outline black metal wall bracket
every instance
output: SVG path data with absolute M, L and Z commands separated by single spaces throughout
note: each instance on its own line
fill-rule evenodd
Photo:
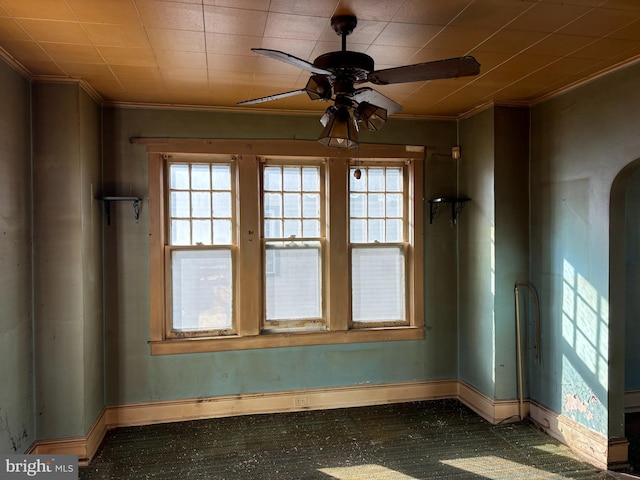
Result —
M 436 215 L 440 205 L 444 203 L 449 203 L 451 206 L 451 222 L 454 226 L 456 224 L 461 210 L 464 206 L 466 202 L 471 200 L 467 198 L 437 197 L 429 200 L 430 221 L 430 225 L 431 224 Z
M 107 221 L 107 225 L 110 225 L 110 203 L 113 201 L 131 201 L 133 205 L 135 220 L 137 224 L 139 220 L 140 203 L 141 199 L 139 197 L 131 196 L 105 196 L 100 198 L 104 203 L 104 209 Z

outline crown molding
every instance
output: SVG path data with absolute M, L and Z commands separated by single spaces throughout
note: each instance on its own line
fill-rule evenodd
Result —
M 82 78 L 76 77 L 66 77 L 43 75 L 32 76 L 31 83 L 43 83 L 66 84 L 77 84 L 95 101 L 101 105 L 105 104 L 104 100 L 101 96 L 87 81 Z
M 0 47 L 0 58 L 6 62 L 13 69 L 26 79 L 30 81 L 33 79 L 33 76 L 29 70 L 23 66 L 20 62 L 7 52 L 4 48 Z
M 321 110 L 303 110 L 264 108 L 253 110 L 242 107 L 230 106 L 232 107 L 185 104 L 172 104 L 108 101 L 103 98 L 85 79 L 77 77 L 64 77 L 53 75 L 34 75 L 23 65 L 3 48 L 0 46 L 0 58 L 23 77 L 32 82 L 69 83 L 77 83 L 97 102 L 107 107 L 138 109 L 185 110 L 258 114 L 310 116 L 320 115 Z M 531 108 L 583 86 L 612 73 L 640 62 L 640 53 L 632 58 L 608 67 L 601 71 L 586 78 L 557 89 L 530 101 L 497 101 L 491 100 L 473 107 L 466 111 L 456 115 L 401 114 L 395 114 L 391 118 L 410 120 L 457 121 L 469 118 L 487 109 L 497 106 L 526 107 Z
M 575 82 L 540 97 L 530 102 L 530 107 L 536 106 L 558 96 L 581 87 L 605 76 L 640 62 L 640 54 L 639 54 L 623 62 L 620 62 L 596 73 L 584 79 Z

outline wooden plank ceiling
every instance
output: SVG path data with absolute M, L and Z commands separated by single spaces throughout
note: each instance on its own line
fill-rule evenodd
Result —
M 481 64 L 481 74 L 467 78 L 377 86 L 377 90 L 403 105 L 402 115 L 454 117 L 465 115 L 491 102 L 528 105 L 584 81 L 640 59 L 640 0 L 223 0 L 0 0 L 0 53 L 14 62 L 29 78 L 83 79 L 104 103 L 197 106 L 216 108 L 238 108 L 236 102 L 304 87 L 310 74 L 291 65 L 252 53 L 251 47 L 281 50 L 309 61 L 324 53 L 340 49 L 340 40 L 329 24 L 333 14 L 352 13 L 358 17 L 358 28 L 347 38 L 349 50 L 363 52 L 374 58 L 378 69 L 473 54 Z M 323 111 L 328 104 L 300 95 L 241 108 L 274 111 Z

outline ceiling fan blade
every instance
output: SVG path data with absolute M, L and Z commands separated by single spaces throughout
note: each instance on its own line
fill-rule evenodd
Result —
M 267 56 L 276 59 L 305 70 L 317 74 L 331 75 L 331 72 L 327 70 L 319 68 L 307 61 L 281 51 L 258 48 L 252 48 L 253 51 L 259 54 Z
M 298 89 L 300 90 L 291 91 L 272 95 L 253 99 L 248 100 L 236 103 L 238 105 L 249 105 L 261 103 L 280 99 L 304 93 L 306 93 L 306 89 Z
M 367 102 L 378 107 L 386 109 L 388 114 L 395 114 L 404 108 L 398 103 L 373 89 L 369 87 L 364 87 L 356 90 L 352 96 L 357 103 Z
M 370 72 L 368 76 L 368 81 L 375 84 L 381 85 L 451 78 L 466 76 L 477 75 L 480 70 L 480 65 L 474 57 L 469 56 L 441 60 L 386 69 Z

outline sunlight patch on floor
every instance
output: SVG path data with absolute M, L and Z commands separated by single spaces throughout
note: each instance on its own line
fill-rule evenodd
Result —
M 496 480 L 508 479 L 513 480 L 519 479 L 524 480 L 544 479 L 561 480 L 569 480 L 565 476 L 531 467 L 495 456 L 484 456 L 459 459 L 446 460 L 442 460 L 441 463 L 482 476 L 487 479 Z
M 380 465 L 370 464 L 347 467 L 323 468 L 318 470 L 339 480 L 416 480 L 415 478 L 396 471 L 392 470 Z
M 563 456 L 570 459 L 575 460 L 579 459 L 569 450 L 565 448 L 561 448 L 557 445 L 553 444 L 545 444 L 533 446 L 533 448 L 555 455 Z

